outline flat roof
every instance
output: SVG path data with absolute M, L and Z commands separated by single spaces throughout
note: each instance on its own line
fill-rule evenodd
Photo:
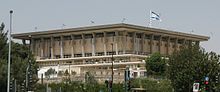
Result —
M 163 34 L 174 35 L 192 38 L 199 39 L 201 41 L 206 41 L 211 37 L 200 35 L 192 34 L 180 32 L 173 31 L 169 30 L 154 28 L 142 26 L 135 25 L 131 24 L 120 23 L 118 24 L 113 24 L 101 25 L 93 26 L 79 27 L 75 28 L 61 29 L 51 30 L 35 32 L 22 33 L 12 34 L 12 37 L 16 39 L 30 39 L 31 36 L 33 36 L 45 35 L 54 34 L 66 33 L 73 32 L 79 32 L 93 30 L 107 29 L 116 28 L 122 28 L 133 29 L 145 31 L 150 32 L 160 33 Z

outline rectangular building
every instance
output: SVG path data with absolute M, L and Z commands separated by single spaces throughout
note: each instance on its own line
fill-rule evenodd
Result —
M 63 71 L 67 70 L 76 72 L 75 77 L 85 75 L 86 72 L 91 72 L 94 76 L 102 81 L 107 78 L 111 77 L 111 71 L 112 55 L 113 53 L 114 69 L 114 77 L 117 77 L 113 80 L 124 78 L 124 71 L 127 66 L 133 71 L 132 76 L 135 77 L 144 76 L 145 67 L 145 63 L 144 59 L 153 53 L 158 52 L 164 56 L 172 54 L 175 50 L 179 50 L 181 47 L 188 46 L 192 44 L 197 44 L 198 46 L 201 41 L 206 41 L 210 38 L 206 36 L 177 32 L 168 30 L 152 28 L 147 27 L 128 24 L 120 23 L 122 24 L 114 24 L 94 26 L 54 30 L 34 32 L 17 34 L 13 34 L 13 38 L 23 40 L 24 45 L 27 39 L 30 41 L 30 48 L 36 59 L 36 61 L 40 66 L 42 70 L 39 70 L 43 73 L 46 70 L 52 67 L 57 69 L 57 71 Z

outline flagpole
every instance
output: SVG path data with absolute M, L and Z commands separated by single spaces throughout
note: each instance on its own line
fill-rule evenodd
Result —
M 10 83 L 10 68 L 11 54 L 11 38 L 12 24 L 12 15 L 13 11 L 11 9 L 10 12 L 10 24 L 9 37 L 9 46 L 8 59 L 8 74 L 7 78 L 8 76 L 7 83 L 7 92 L 11 91 L 9 89 L 10 85 L 9 87 Z
M 150 11 L 150 18 L 149 22 L 149 26 L 150 28 L 152 24 L 151 15 L 151 9 Z

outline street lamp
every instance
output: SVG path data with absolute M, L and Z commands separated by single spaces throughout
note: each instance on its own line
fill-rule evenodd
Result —
M 111 92 L 112 92 L 113 84 L 113 74 L 114 76 L 113 67 L 113 60 L 114 62 L 113 57 L 113 43 L 111 43 L 112 49 L 112 58 L 111 56 L 112 60 L 112 79 L 111 88 Z
M 8 74 L 7 87 L 7 92 L 11 91 L 9 90 L 10 80 L 10 69 L 11 55 L 11 38 L 12 24 L 12 15 L 13 11 L 11 9 L 10 12 L 10 24 L 9 37 L 9 47 L 8 60 Z

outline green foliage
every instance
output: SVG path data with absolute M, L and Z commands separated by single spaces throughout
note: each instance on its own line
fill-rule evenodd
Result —
M 217 89 L 217 85 L 220 85 L 215 83 L 215 77 L 218 72 L 220 68 L 218 63 L 219 61 L 219 56 L 212 52 L 208 53 L 201 49 L 197 46 L 191 46 L 193 47 L 185 48 L 183 49 L 178 52 L 176 52 L 172 55 L 170 57 L 168 63 L 168 77 L 171 81 L 172 85 L 174 88 L 175 92 L 188 92 L 192 90 L 192 86 L 195 81 L 198 80 L 201 85 L 201 87 L 204 87 L 203 83 L 204 81 L 205 76 L 209 77 L 209 85 L 211 89 Z
M 70 75 L 67 69 L 66 69 L 64 73 L 64 76 L 69 76 Z
M 37 70 L 38 66 L 37 66 L 32 54 L 31 53 L 28 48 L 27 46 L 20 44 L 12 42 L 11 43 L 11 69 L 10 67 L 11 73 L 11 79 L 15 79 L 17 82 L 17 86 L 22 84 L 26 78 L 26 69 L 28 65 L 28 61 L 31 60 L 32 67 L 31 67 L 33 71 L 32 70 L 33 76 L 33 84 L 35 85 L 37 81 Z M 6 92 L 7 86 L 7 68 L 8 62 L 7 64 L 8 58 L 8 53 L 7 32 L 4 32 L 4 24 L 2 23 L 0 27 L 0 92 Z
M 143 88 L 147 90 L 147 92 L 172 92 L 172 86 L 170 81 L 166 79 L 157 80 L 150 78 L 145 78 L 141 79 L 135 79 L 131 80 L 132 89 L 133 88 Z
M 50 75 L 53 75 L 57 73 L 58 72 L 54 71 L 56 70 L 51 68 L 49 69 L 45 72 L 45 76 L 48 78 L 50 78 Z
M 109 92 L 107 86 L 106 88 L 105 84 L 101 84 L 91 85 L 88 83 L 77 81 L 73 81 L 68 83 L 63 82 L 59 83 L 55 83 L 47 84 L 49 85 L 47 86 L 51 88 L 51 92 L 60 92 L 60 89 L 63 92 L 101 92 L 99 91 L 105 92 Z M 113 92 L 124 92 L 123 86 L 124 85 L 119 83 L 117 84 L 113 84 Z M 37 90 L 34 92 L 46 92 L 46 87 L 47 85 L 45 84 L 38 84 L 37 86 Z
M 160 53 L 155 53 L 153 54 L 149 57 L 146 59 L 146 68 L 149 75 L 163 75 L 164 74 L 166 69 L 165 64 L 166 66 L 165 61 L 165 59 L 161 57 L 163 56 L 160 55 Z
M 7 51 L 8 53 L 7 48 L 8 48 L 7 41 L 7 32 L 4 32 L 4 28 L 5 26 L 3 22 L 0 27 L 0 59 L 7 59 Z

